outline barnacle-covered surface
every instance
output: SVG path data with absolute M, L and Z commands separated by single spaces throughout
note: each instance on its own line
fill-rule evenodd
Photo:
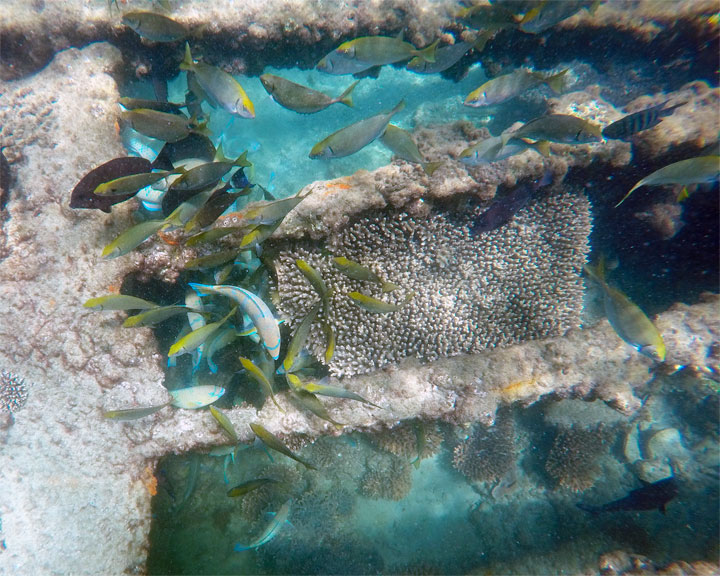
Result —
M 284 247 L 275 260 L 281 311 L 295 327 L 318 297 L 294 263 L 297 258 L 307 260 L 334 290 L 326 320 L 334 327 L 337 343 L 329 368 L 339 377 L 371 372 L 409 356 L 427 360 L 559 335 L 579 325 L 584 290 L 579 275 L 589 249 L 590 217 L 588 201 L 580 194 L 558 190 L 537 198 L 507 226 L 473 237 L 468 226 L 482 209 L 462 212 L 436 212 L 430 207 L 428 215 L 369 214 L 327 241 L 327 251 L 307 245 Z M 401 287 L 385 295 L 377 285 L 350 279 L 332 267 L 332 256 L 343 256 L 373 269 L 380 277 Z M 401 306 L 401 310 L 390 314 L 371 313 L 356 306 L 345 294 L 356 290 Z M 320 358 L 325 343 L 318 328 L 310 345 Z

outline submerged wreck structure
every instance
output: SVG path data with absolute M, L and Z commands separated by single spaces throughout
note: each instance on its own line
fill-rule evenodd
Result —
M 490 431 L 499 409 L 528 408 L 548 399 L 600 400 L 628 419 L 654 409 L 646 400 L 648 383 L 674 372 L 716 378 L 720 359 L 720 319 L 717 294 L 682 293 L 690 304 L 658 297 L 655 324 L 668 350 L 664 364 L 657 364 L 622 341 L 594 306 L 581 273 L 595 246 L 614 247 L 612 238 L 629 225 L 632 242 L 643 236 L 670 237 L 693 226 L 717 226 L 701 203 L 686 208 L 684 224 L 668 197 L 642 196 L 620 216 L 612 207 L 641 176 L 683 157 L 714 153 L 718 146 L 717 113 L 720 91 L 716 86 L 718 34 L 714 2 L 648 2 L 604 2 L 593 15 L 585 9 L 556 25 L 548 38 L 502 29 L 475 58 L 489 74 L 533 56 L 538 69 L 559 66 L 564 55 L 556 46 L 571 46 L 578 75 L 600 64 L 591 37 L 653 55 L 656 67 L 669 70 L 660 95 L 643 96 L 656 69 L 638 73 L 638 87 L 624 107 L 628 113 L 667 101 L 686 102 L 659 126 L 632 139 L 571 146 L 553 143 L 549 159 L 530 151 L 495 164 L 469 167 L 458 160 L 468 143 L 490 135 L 480 123 L 444 114 L 417 120 L 414 135 L 423 156 L 444 162 L 430 177 L 418 165 L 397 158 L 389 165 L 310 183 L 300 193 L 304 198 L 263 245 L 271 292 L 287 339 L 319 298 L 294 261 L 302 259 L 318 270 L 333 292 L 311 328 L 307 348 L 318 360 L 326 356 L 329 325 L 335 340 L 334 354 L 324 364 L 331 384 L 361 396 L 367 403 L 323 397 L 323 404 L 341 428 L 295 405 L 286 388 L 276 392 L 277 402 L 243 399 L 222 408 L 244 444 L 254 439 L 249 423 L 259 422 L 289 445 L 306 448 L 317 461 L 333 459 L 325 437 L 356 431 L 376 433 L 383 447 L 397 424 L 423 431 L 405 441 L 405 448 L 375 456 L 376 469 L 363 475 L 360 490 L 371 498 L 402 499 L 411 488 L 407 454 L 417 454 L 417 464 L 442 444 L 440 427 L 453 427 L 446 437 L 455 469 L 471 481 L 505 482 L 518 449 L 504 434 L 515 433 L 506 419 Z M 118 100 L 132 77 L 169 79 L 183 55 L 139 41 L 106 3 L 6 1 L 0 19 L 0 186 L 0 458 L 0 573 L 147 573 L 152 498 L 162 480 L 156 463 L 167 454 L 206 450 L 228 443 L 209 411 L 165 407 L 140 421 L 118 422 L 103 418 L 105 410 L 164 405 L 182 377 L 167 370 L 167 347 L 176 338 L 156 329 L 121 329 L 122 311 L 102 314 L 82 307 L 89 298 L 142 286 L 172 304 L 185 296 L 188 261 L 208 254 L 208 249 L 156 236 L 123 258 L 101 260 L 100 249 L 135 222 L 136 200 L 114 206 L 111 213 L 69 208 L 70 192 L 83 175 L 108 159 L 127 155 L 115 126 Z M 362 3 L 328 14 L 323 2 L 249 4 L 225 2 L 178 2 L 173 16 L 219 68 L 254 76 L 266 65 L 311 67 L 345 38 L 394 33 L 401 29 L 416 46 L 462 31 L 453 2 Z M 611 103 L 621 84 L 596 81 L 548 100 L 549 111 L 608 125 L 624 115 Z M 560 448 L 591 436 L 596 455 L 606 453 L 600 424 L 581 432 L 553 421 L 559 432 L 548 443 L 548 474 L 564 487 L 593 486 L 597 470 L 575 474 L 583 459 L 566 457 Z M 654 481 L 680 432 L 658 432 L 646 419 L 628 432 L 624 458 Z M 475 236 L 471 225 L 497 197 L 549 174 L 553 183 L 536 191 L 508 224 Z M 301 511 L 321 506 L 336 523 L 353 508 L 344 491 L 332 503 L 308 494 L 298 507 L 298 523 L 313 524 Z M 393 290 L 350 278 L 332 265 L 336 256 L 359 262 L 400 288 Z M 346 295 L 358 290 L 397 309 L 388 315 L 360 307 Z M 639 292 L 648 289 L 650 251 L 642 249 L 622 265 L 638 265 Z M 256 513 L 281 499 L 259 493 L 242 508 Z M 237 388 L 236 374 L 223 370 L 205 383 Z M 485 465 L 476 456 L 486 445 L 496 448 L 497 460 Z M 227 235 L 213 248 L 236 249 L 241 239 Z M 477 527 L 487 521 L 485 508 L 476 507 L 470 517 Z M 677 46 L 691 46 L 698 57 L 677 60 Z M 619 59 L 606 65 L 626 72 L 635 64 Z M 233 214 L 222 216 L 214 226 L 234 226 Z M 298 484 L 299 472 L 288 469 L 281 472 Z M 708 272 L 708 290 L 717 276 L 717 265 Z M 131 8 L 154 9 L 153 2 L 137 2 Z M 272 568 L 293 565 L 286 557 Z M 382 570 L 379 564 L 352 567 Z

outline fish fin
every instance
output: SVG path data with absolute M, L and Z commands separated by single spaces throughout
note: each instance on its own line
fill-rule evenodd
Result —
M 197 283 L 189 283 L 189 285 L 200 297 L 209 295 L 214 293 L 213 292 L 210 287 L 211 286 Z
M 474 50 L 478 53 L 483 52 L 487 42 L 491 39 L 494 33 L 490 31 L 484 31 L 479 35 L 477 39 L 473 45 Z
M 185 49 L 185 53 L 183 61 L 179 64 L 179 69 L 188 71 L 192 70 L 195 64 L 193 60 L 189 44 L 190 43 L 186 42 Z
M 383 293 L 387 293 L 391 292 L 400 288 L 401 287 L 391 282 L 383 282 L 382 287 L 381 285 L 381 290 Z
M 569 70 L 567 68 L 558 73 L 544 78 L 545 83 L 554 93 L 559 94 L 563 91 L 565 83 L 565 76 Z
M 353 77 L 357 79 L 368 78 L 368 77 L 376 79 L 378 78 L 382 68 L 382 65 L 377 65 L 353 74 Z
M 543 141 L 539 141 L 535 142 L 532 146 L 534 150 L 535 150 L 539 153 L 544 157 L 549 157 L 551 152 L 550 147 L 550 143 L 544 139 Z
M 681 190 L 676 199 L 677 202 L 682 202 L 688 198 L 689 194 L 687 186 L 683 186 L 682 190 Z
M 399 101 L 397 105 L 391 110 L 390 114 L 393 115 L 401 111 L 405 108 L 406 104 L 404 97 L 403 99 Z
M 422 164 L 423 169 L 428 176 L 432 176 L 432 174 L 444 163 L 441 161 L 434 161 L 432 162 L 427 162 Z
M 436 55 L 437 47 L 441 39 L 436 39 L 432 44 L 421 50 L 417 50 L 417 56 L 426 61 L 432 63 L 436 62 Z
M 642 180 L 641 180 L 632 187 L 628 192 L 615 206 L 615 208 L 619 207 L 632 193 L 634 191 L 645 184 L 645 179 L 644 179 Z
M 355 80 L 337 99 L 337 101 L 349 107 L 353 107 L 352 92 L 359 82 L 359 80 Z
M 248 150 L 245 150 L 242 154 L 237 157 L 233 162 L 234 166 L 243 167 L 243 168 L 252 166 L 252 163 L 247 160 L 247 156 Z

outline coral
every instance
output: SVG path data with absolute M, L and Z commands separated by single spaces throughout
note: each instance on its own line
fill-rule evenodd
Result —
M 559 486 L 575 491 L 583 491 L 594 485 L 599 469 L 597 460 L 607 449 L 606 443 L 608 436 L 606 429 L 602 425 L 592 429 L 577 428 L 563 429 L 557 433 L 545 463 L 545 470 Z
M 421 460 L 432 456 L 440 450 L 443 438 L 437 423 L 424 422 L 420 420 L 404 421 L 396 426 L 373 433 L 370 438 L 379 448 L 397 456 L 408 458 L 414 458 L 419 457 Z M 422 445 L 422 453 L 418 455 L 418 446 Z M 422 434 L 423 438 L 418 437 Z
M 514 422 L 507 410 L 499 413 L 494 425 L 488 427 L 480 423 L 475 424 L 470 435 L 456 446 L 453 452 L 453 466 L 471 481 L 498 482 L 515 464 L 515 431 Z
M 289 498 L 302 492 L 305 486 L 302 480 L 302 473 L 295 467 L 274 464 L 266 467 L 259 471 L 257 475 L 258 478 L 271 478 L 278 482 L 265 485 L 244 495 L 241 500 L 240 509 L 243 516 L 247 519 L 253 521 L 260 519 L 264 510 L 269 509 L 276 509 Z
M 15 412 L 23 407 L 27 399 L 28 394 L 25 380 L 10 372 L 3 370 L 0 373 L 0 411 L 5 410 L 9 412 Z
M 342 489 L 332 490 L 314 490 L 305 492 L 295 502 L 293 509 L 293 524 L 305 530 L 324 535 L 339 528 L 341 524 L 349 518 L 355 506 L 356 497 L 347 490 Z
M 542 196 L 518 213 L 511 223 L 489 233 L 471 236 L 467 227 L 483 209 L 456 211 L 433 210 L 426 218 L 385 212 L 367 215 L 328 240 L 327 248 L 334 255 L 356 260 L 402 288 L 383 296 L 377 286 L 349 279 L 332 266 L 330 256 L 306 243 L 289 244 L 275 259 L 281 311 L 295 327 L 317 296 L 293 262 L 302 257 L 321 273 L 328 285 L 335 287 L 327 319 L 335 328 L 337 343 L 329 368 L 338 377 L 366 373 L 411 356 L 427 360 L 558 335 L 579 324 L 583 290 L 578 275 L 589 249 L 590 213 L 586 197 L 560 189 Z M 355 290 L 401 305 L 412 292 L 415 296 L 393 314 L 372 314 L 356 306 L 345 294 Z M 320 328 L 312 332 L 310 346 L 319 358 L 323 355 L 325 343 Z
M 407 461 L 399 457 L 392 456 L 374 459 L 372 463 L 368 463 L 368 468 L 360 483 L 360 493 L 364 496 L 371 499 L 378 499 L 401 500 L 408 494 L 412 485 L 411 468 Z

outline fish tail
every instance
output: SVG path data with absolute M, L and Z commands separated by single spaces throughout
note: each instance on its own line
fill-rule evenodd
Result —
M 353 107 L 352 92 L 359 82 L 359 80 L 355 80 L 337 99 L 337 101 L 349 107 Z
M 200 297 L 210 295 L 214 293 L 211 286 L 197 283 L 189 283 L 189 285 Z
M 252 166 L 252 163 L 247 160 L 247 155 L 248 151 L 246 149 L 241 155 L 237 157 L 233 163 L 235 166 L 242 167 L 248 167 Z
M 427 162 L 422 164 L 423 169 L 428 176 L 432 176 L 432 174 L 444 163 L 441 161 L 434 161 L 432 162 Z
M 436 39 L 432 44 L 421 50 L 417 50 L 416 53 L 419 57 L 427 62 L 434 63 L 436 60 L 436 55 L 437 47 L 441 39 Z
M 477 39 L 473 45 L 474 50 L 478 53 L 483 52 L 485 46 L 489 39 L 493 36 L 493 32 L 485 31 L 479 35 Z
M 192 56 L 189 44 L 190 43 L 186 42 L 185 49 L 185 53 L 183 61 L 180 63 L 179 68 L 182 70 L 191 71 L 195 65 Z
M 565 82 L 565 76 L 569 69 L 565 69 L 558 73 L 544 78 L 545 83 L 554 93 L 559 94 L 563 91 Z
M 601 255 L 596 265 L 594 266 L 587 264 L 583 265 L 584 270 L 592 279 L 601 284 L 606 285 L 605 259 L 604 255 Z
M 630 190 L 615 206 L 615 208 L 619 207 L 632 193 L 634 191 L 645 184 L 645 180 L 643 179 L 633 186 Z

